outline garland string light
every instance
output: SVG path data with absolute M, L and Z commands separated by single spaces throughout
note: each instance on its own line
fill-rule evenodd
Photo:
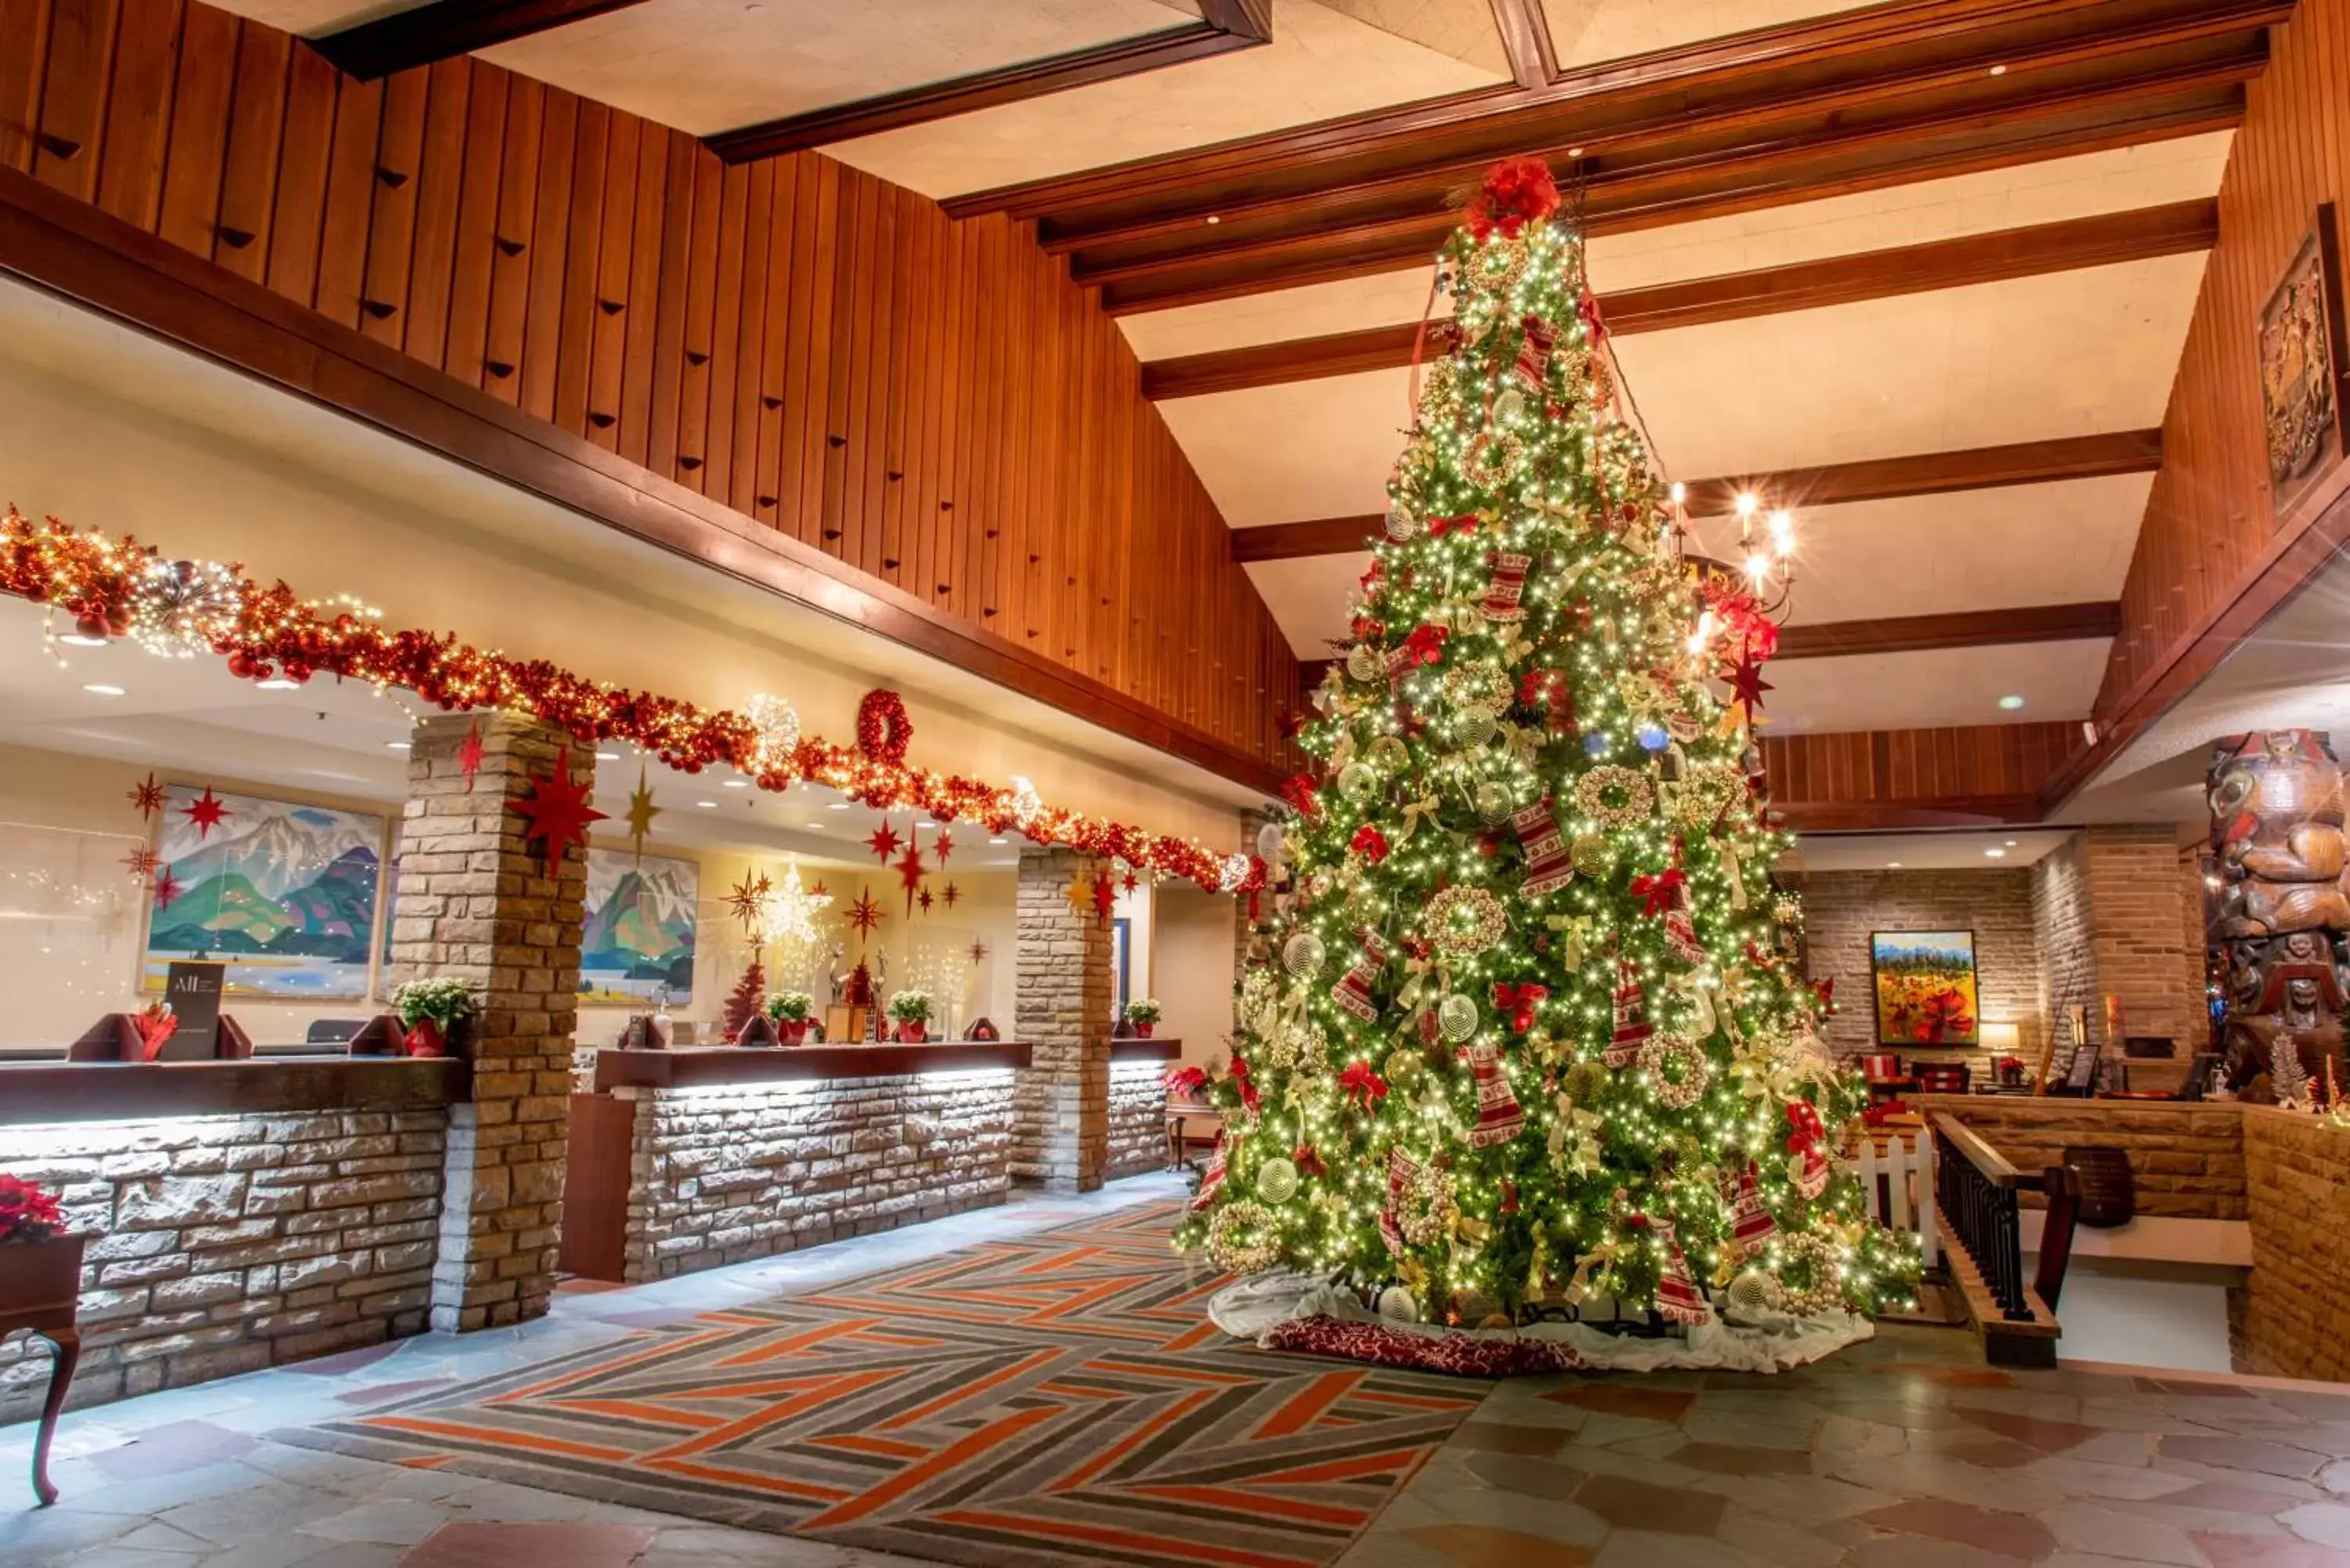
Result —
M 243 680 L 306 682 L 320 674 L 410 692 L 444 711 L 497 710 L 544 722 L 580 742 L 627 741 L 687 774 L 731 765 L 770 792 L 805 780 L 881 811 L 916 810 L 935 821 L 975 820 L 998 836 L 1016 830 L 1031 841 L 1121 861 L 1143 873 L 1190 881 L 1209 891 L 1243 892 L 1263 884 L 1263 863 L 1044 803 L 1024 777 L 1007 787 L 911 765 L 905 758 L 912 726 L 897 692 L 874 691 L 859 705 L 858 746 L 839 746 L 804 733 L 788 704 L 771 698 L 745 714 L 597 681 L 542 660 L 521 660 L 429 631 L 383 628 L 379 612 L 348 598 L 305 602 L 282 582 L 263 588 L 231 565 L 170 560 L 135 539 L 24 516 L 12 506 L 0 518 L 0 592 L 51 607 L 73 618 L 80 640 L 130 636 L 151 651 L 182 658 L 210 650 Z

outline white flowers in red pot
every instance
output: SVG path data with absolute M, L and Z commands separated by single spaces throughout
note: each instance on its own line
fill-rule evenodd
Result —
M 904 990 L 892 994 L 888 1006 L 889 1014 L 897 1026 L 897 1037 L 901 1044 L 919 1044 L 927 1041 L 927 1023 L 933 1015 L 933 1003 L 928 992 L 918 990 Z
M 1144 998 L 1128 1002 L 1124 1011 L 1125 1020 L 1132 1025 L 1137 1037 L 1147 1039 L 1152 1036 L 1157 1023 L 1162 1020 L 1163 1012 L 1160 1002 L 1155 999 Z
M 455 1042 L 461 1025 L 472 1018 L 474 1008 L 473 997 L 462 981 L 444 977 L 405 981 L 395 989 L 391 1000 L 406 1033 L 404 1044 L 409 1056 L 425 1058 L 442 1057 L 457 1054 Z
M 776 1027 L 781 1045 L 796 1046 L 805 1043 L 811 1024 L 814 1003 L 813 995 L 804 991 L 785 991 L 772 994 L 767 1001 L 767 1013 Z

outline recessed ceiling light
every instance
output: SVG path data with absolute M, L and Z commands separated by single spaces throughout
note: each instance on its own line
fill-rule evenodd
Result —
M 742 789 L 749 787 L 749 781 L 738 778 L 726 780 L 723 782 L 722 787 L 729 789 Z
M 717 809 L 718 802 L 708 800 L 702 800 L 695 803 L 698 809 Z
M 915 826 L 920 830 L 931 830 L 937 826 L 934 822 L 928 820 L 919 820 Z
M 275 676 L 256 683 L 257 689 L 266 691 L 284 691 L 298 689 L 300 683 L 282 676 Z
M 1993 846 L 1985 848 L 1983 852 L 1986 857 L 1996 858 L 2003 858 L 2006 854 L 2005 848 L 1998 846 Z
M 850 803 L 843 801 L 829 803 L 828 809 L 835 811 L 845 811 L 850 809 Z
M 621 753 L 615 752 L 598 751 L 596 754 L 598 760 L 609 762 L 621 760 Z
M 2015 711 L 2023 708 L 2026 701 L 2024 697 L 2019 694 L 2008 694 L 1998 698 L 1997 706 L 2003 711 Z
M 2014 839 L 2011 839 L 2004 841 L 2006 847 L 2013 847 L 2018 846 L 2019 841 Z
M 1004 837 L 991 837 L 989 841 L 990 845 L 1001 846 L 1008 843 L 1008 839 Z
M 1902 863 L 1898 861 L 1889 861 L 1885 864 L 1888 869 L 1896 869 L 1902 868 Z
M 386 748 L 397 751 L 407 751 L 411 749 L 411 742 L 404 741 L 390 741 L 385 742 Z
M 101 648 L 109 645 L 110 639 L 103 635 L 90 635 L 76 631 L 60 634 L 57 639 L 57 641 L 72 646 L 88 648 Z
M 816 822 L 809 822 L 805 825 L 808 831 L 821 832 L 825 830 L 823 824 Z
M 1989 68 L 1989 75 L 1994 78 L 2003 76 L 2009 68 L 2003 64 L 1995 64 Z
M 1217 214 L 1208 214 L 1204 220 L 1207 224 L 1211 226 L 1220 224 L 1221 217 Z
M 1585 151 L 1584 148 L 1577 146 L 1567 149 L 1567 155 L 1570 159 L 1583 157 Z
M 88 693 L 107 697 L 120 697 L 125 695 L 125 689 L 116 685 L 105 683 L 90 683 L 85 685 L 83 689 Z

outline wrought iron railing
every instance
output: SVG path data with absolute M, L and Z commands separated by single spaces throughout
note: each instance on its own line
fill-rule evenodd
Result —
M 1950 1116 L 1934 1116 L 1937 1198 L 1950 1235 L 1970 1256 L 1997 1306 L 2007 1320 L 2026 1321 L 2034 1315 L 2026 1302 L 2019 1215 L 2019 1190 L 2041 1185 L 2023 1175 L 1980 1137 Z

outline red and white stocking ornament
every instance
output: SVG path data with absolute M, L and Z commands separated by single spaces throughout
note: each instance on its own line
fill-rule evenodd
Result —
M 1676 1239 L 1674 1223 L 1667 1220 L 1651 1220 L 1651 1228 L 1665 1248 L 1666 1257 L 1657 1289 L 1656 1312 L 1673 1322 L 1694 1326 L 1711 1321 L 1711 1307 L 1697 1286 L 1684 1254 Z
M 1408 1247 L 1400 1227 L 1399 1210 L 1408 1189 L 1420 1168 L 1419 1161 L 1399 1145 L 1390 1147 L 1386 1196 L 1378 1218 L 1381 1237 L 1391 1254 L 1401 1256 Z
M 1663 917 L 1663 928 L 1668 948 L 1673 956 L 1687 963 L 1702 965 L 1708 956 L 1697 939 L 1690 912 L 1685 904 L 1667 910 Z
M 1462 1049 L 1460 1054 L 1471 1064 L 1478 1096 L 1477 1121 L 1465 1138 L 1471 1147 L 1482 1148 L 1513 1140 L 1524 1128 L 1523 1111 L 1503 1071 L 1500 1048 L 1489 1042 Z
M 1371 995 L 1371 988 L 1391 955 L 1390 950 L 1377 932 L 1367 927 L 1358 928 L 1359 955 L 1355 964 L 1332 990 L 1333 999 L 1344 1009 L 1365 1023 L 1376 1021 L 1379 1011 Z
M 1806 1100 L 1793 1100 L 1784 1108 L 1790 1129 L 1786 1147 L 1791 1157 L 1790 1174 L 1805 1200 L 1816 1200 L 1825 1191 L 1830 1179 L 1830 1167 L 1825 1149 L 1825 1129 L 1815 1107 Z
M 1224 1182 L 1227 1169 L 1227 1147 L 1221 1133 L 1197 1189 L 1190 1202 L 1191 1212 L 1200 1212 L 1212 1202 Z
M 1524 318 L 1523 334 L 1513 367 L 1513 374 L 1530 393 L 1539 393 L 1544 388 L 1547 365 L 1556 339 L 1556 330 L 1532 315 Z
M 1752 1160 L 1736 1178 L 1732 1211 L 1732 1241 L 1737 1253 L 1742 1257 L 1758 1251 L 1776 1229 L 1775 1221 L 1760 1199 L 1758 1167 Z
M 1621 1069 L 1635 1066 L 1640 1052 L 1654 1032 L 1648 1015 L 1645 993 L 1629 962 L 1619 963 L 1619 982 L 1614 993 L 1614 1025 L 1609 1046 L 1602 1058 L 1609 1068 Z
M 1497 552 L 1490 557 L 1492 576 L 1488 590 L 1479 607 L 1486 619 L 1496 624 L 1513 624 L 1523 619 L 1524 612 L 1521 602 L 1526 578 L 1532 561 L 1531 556 L 1521 553 Z
M 1512 819 L 1528 864 L 1519 891 L 1523 898 L 1540 898 L 1566 886 L 1574 877 L 1570 846 L 1556 825 L 1550 801 L 1544 800 L 1514 814 Z

